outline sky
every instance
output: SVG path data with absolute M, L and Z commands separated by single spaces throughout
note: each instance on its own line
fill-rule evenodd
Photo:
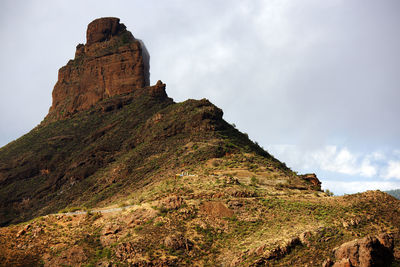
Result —
M 400 58 L 400 0 L 375 1 L 369 0 L 270 0 L 266 1 L 220 0 L 189 0 L 105 1 L 45 0 L 41 1 L 3 0 L 0 4 L 0 82 L 0 147 L 18 138 L 40 123 L 51 105 L 51 92 L 57 80 L 57 70 L 74 57 L 76 44 L 85 43 L 86 25 L 96 18 L 110 16 L 119 17 L 136 38 L 143 40 L 150 54 L 151 85 L 160 80 L 167 84 L 167 94 L 177 102 L 190 98 L 197 99 L 206 98 L 224 110 L 224 118 L 259 144 L 298 173 L 316 173 L 325 188 L 339 195 L 377 189 L 384 190 L 400 188 Z

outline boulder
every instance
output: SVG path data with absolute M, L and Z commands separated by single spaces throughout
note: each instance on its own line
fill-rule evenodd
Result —
M 177 250 L 183 249 L 188 250 L 189 250 L 192 248 L 193 244 L 181 234 L 177 233 L 178 234 L 173 234 L 166 237 L 163 242 L 165 247 L 170 249 Z
M 338 261 L 333 264 L 333 267 L 351 267 L 353 266 L 348 258 L 344 258 Z
M 329 258 L 327 259 L 322 263 L 322 267 L 329 267 L 333 265 L 334 264 L 332 260 Z
M 310 188 L 316 190 L 320 191 L 321 189 L 321 183 L 317 177 L 316 174 L 313 173 L 309 174 L 299 175 L 300 178 L 306 181 L 310 184 Z
M 112 235 L 117 233 L 121 231 L 122 229 L 120 225 L 114 224 L 108 224 L 105 226 L 104 227 L 101 232 L 102 235 Z
M 363 267 L 382 266 L 389 266 L 393 258 L 393 250 L 394 244 L 393 237 L 388 234 L 381 234 L 377 236 L 368 236 L 361 239 L 357 239 L 343 244 L 339 247 L 334 250 L 336 261 L 333 266 L 337 267 L 342 266 L 359 266 Z
M 25 234 L 31 226 L 29 225 L 31 224 L 27 224 L 24 228 L 19 231 L 18 232 L 16 235 L 16 237 L 19 237 Z
M 232 217 L 234 214 L 234 212 L 223 204 L 222 202 L 214 202 L 210 201 L 208 202 L 204 202 L 200 207 L 200 212 L 204 214 L 209 217 L 217 218 Z
M 161 200 L 158 206 L 158 208 L 162 209 L 161 208 L 169 210 L 173 210 L 178 209 L 185 203 L 182 197 L 176 195 L 172 195 Z
M 307 246 L 308 248 L 311 244 L 310 239 L 311 239 L 313 234 L 312 233 L 311 231 L 306 231 L 302 233 L 301 233 L 299 237 L 300 241 L 302 244 Z

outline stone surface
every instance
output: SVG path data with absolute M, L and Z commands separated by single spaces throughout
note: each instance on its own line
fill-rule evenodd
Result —
M 119 18 L 100 18 L 89 24 L 87 31 L 87 44 L 79 44 L 76 49 L 75 58 L 71 60 L 63 67 L 59 70 L 58 79 L 52 94 L 53 98 L 53 102 L 47 117 L 53 120 L 65 118 L 79 111 L 88 109 L 98 102 L 107 98 L 132 92 L 136 89 L 149 86 L 149 56 L 147 51 L 142 42 L 134 38 L 124 25 L 119 23 Z
M 331 266 L 335 267 L 351 267 L 353 266 L 350 261 L 349 259 L 345 258 L 343 259 L 342 259 L 336 262 Z M 329 266 L 331 265 L 326 265 Z
M 322 263 L 322 267 L 329 267 L 333 265 L 333 264 L 332 260 L 328 258 L 329 259 L 327 259 Z
M 18 232 L 16 236 L 17 237 L 19 237 L 23 235 L 27 232 L 30 227 L 30 226 L 28 223 L 24 228 L 19 231 Z
M 164 239 L 163 243 L 165 247 L 170 249 L 177 250 L 183 249 L 188 250 L 190 250 L 193 245 L 192 243 L 181 234 L 180 233 L 176 233 L 176 234 L 169 235 Z
M 163 208 L 168 210 L 172 210 L 177 209 L 183 205 L 184 204 L 184 200 L 179 196 L 175 195 L 172 195 L 161 200 L 158 206 L 160 207 L 158 208 Z
M 102 235 L 110 235 L 115 234 L 122 230 L 120 226 L 116 224 L 107 224 L 103 229 L 101 232 Z
M 301 233 L 299 237 L 301 243 L 304 245 L 309 247 L 310 245 L 310 239 L 311 239 L 313 234 L 312 233 L 311 231 L 306 231 L 302 233 Z
M 234 215 L 233 211 L 220 202 L 213 202 L 209 201 L 211 202 L 204 202 L 200 207 L 200 212 L 210 217 L 218 218 L 231 217 Z
M 339 267 L 340 266 L 359 266 L 363 267 L 378 266 L 388 266 L 393 259 L 393 237 L 388 234 L 382 234 L 375 237 L 368 236 L 361 239 L 357 239 L 343 244 L 338 248 L 334 252 L 336 260 L 335 264 L 333 266 Z
M 98 42 L 102 42 L 103 41 L 108 40 L 113 36 L 117 35 L 120 32 L 125 30 L 126 28 L 124 25 L 119 23 L 121 19 L 117 18 L 113 18 L 111 17 L 109 18 L 100 18 L 93 21 L 88 25 L 87 32 L 86 36 L 88 45 Z
M 321 183 L 317 177 L 316 174 L 312 173 L 310 174 L 299 175 L 299 177 L 309 182 L 311 186 L 312 189 L 321 191 Z
M 266 252 L 264 256 L 265 258 L 269 260 L 272 259 L 279 259 L 290 253 L 292 249 L 296 246 L 301 244 L 299 237 L 294 237 L 286 242 L 286 243 L 271 250 Z
M 51 258 L 49 262 L 45 263 L 44 266 L 83 266 L 85 262 L 86 262 L 88 258 L 83 248 L 78 246 L 74 246 L 63 251 L 58 255 L 54 257 Z

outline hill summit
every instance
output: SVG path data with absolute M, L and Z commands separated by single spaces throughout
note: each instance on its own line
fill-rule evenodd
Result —
M 400 258 L 399 232 L 400 222 L 400 202 L 386 193 L 375 191 L 334 198 L 321 190 L 321 183 L 315 174 L 299 175 L 224 120 L 222 110 L 206 99 L 196 100 L 190 99 L 177 104 L 166 94 L 166 85 L 160 81 L 151 86 L 149 80 L 149 55 L 142 41 L 135 38 L 117 18 L 99 18 L 88 24 L 86 44 L 78 44 L 75 57 L 59 70 L 58 80 L 53 91 L 53 103 L 43 122 L 28 133 L 0 149 L 0 266 L 326 266 L 387 266 Z

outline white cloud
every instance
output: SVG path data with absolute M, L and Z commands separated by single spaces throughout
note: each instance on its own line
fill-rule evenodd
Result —
M 312 150 L 303 149 L 297 146 L 291 145 L 276 145 L 271 147 L 271 152 L 280 159 L 282 159 L 295 168 L 306 169 L 312 168 L 327 171 L 350 175 L 357 175 L 365 177 L 372 177 L 377 175 L 379 167 L 376 161 L 384 158 L 384 155 L 378 152 L 372 152 L 374 153 L 364 155 L 352 152 L 347 147 L 339 148 L 336 146 L 325 146 L 321 148 Z
M 400 179 L 400 161 L 389 160 L 387 167 L 383 176 L 385 178 L 389 179 L 391 178 Z
M 311 152 L 311 157 L 315 163 L 319 164 L 319 167 L 323 170 L 353 175 L 356 174 L 360 171 L 358 166 L 356 166 L 357 157 L 353 154 L 346 148 L 343 148 L 339 151 L 336 146 L 326 146 L 323 150 Z
M 364 160 L 362 162 L 359 171 L 360 169 L 361 176 L 370 177 L 375 176 L 377 173 L 377 167 L 372 165 L 370 159 L 366 158 L 364 158 Z
M 399 150 L 383 151 L 379 150 L 369 153 L 355 152 L 346 147 L 340 147 L 331 145 L 313 148 L 285 144 L 283 145 L 273 145 L 268 147 L 269 151 L 280 160 L 286 162 L 287 165 L 297 171 L 304 172 L 313 172 L 320 176 L 322 183 L 322 187 L 339 194 L 361 192 L 368 190 L 388 190 L 400 188 L 400 159 Z
M 396 188 L 400 188 L 400 182 L 378 181 L 341 181 L 329 180 L 327 181 L 323 181 L 322 184 L 323 189 L 328 189 L 335 193 L 341 194 L 348 193 L 363 192 L 369 190 L 380 190 L 384 191 L 389 190 Z

